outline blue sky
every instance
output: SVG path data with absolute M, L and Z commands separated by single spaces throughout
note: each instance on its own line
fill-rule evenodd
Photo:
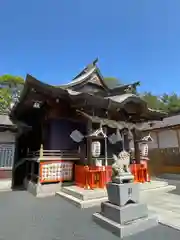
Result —
M 141 81 L 140 91 L 151 91 L 156 94 L 176 92 L 180 94 L 180 0 L 70 0 L 0 0 L 0 75 L 7 73 L 24 76 L 28 73 L 33 74 L 36 78 L 51 84 L 59 84 L 68 82 L 84 67 L 98 56 L 99 60 L 99 66 L 104 76 L 116 77 L 120 79 L 125 83 L 133 82 L 137 80 Z

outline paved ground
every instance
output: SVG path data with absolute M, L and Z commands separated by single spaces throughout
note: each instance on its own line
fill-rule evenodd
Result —
M 99 207 L 83 210 L 77 208 L 59 197 L 54 197 L 38 199 L 34 197 L 30 194 L 24 191 L 19 191 L 17 192 L 8 192 L 0 193 L 0 240 L 72 240 L 91 240 L 95 239 L 104 240 L 117 240 L 118 238 L 107 231 L 101 228 L 94 223 L 91 218 L 93 213 L 99 210 Z M 133 237 L 126 238 L 126 240 L 150 240 L 154 239 L 161 240 L 180 240 L 180 232 L 170 228 L 159 225 L 158 227 L 140 234 Z
M 169 179 L 165 177 L 164 179 L 163 175 L 161 178 L 155 178 L 155 180 L 161 180 L 166 181 L 171 185 L 175 185 L 176 187 L 176 189 L 172 191 L 171 192 L 171 193 L 176 195 L 180 195 L 180 177 L 179 177 L 180 175 L 170 174 L 170 177 L 172 178 Z
M 141 200 L 148 204 L 149 209 L 158 213 L 160 220 L 163 223 L 176 228 L 180 230 L 180 180 L 178 180 L 162 179 L 166 181 L 171 185 L 175 185 L 177 189 L 167 193 L 160 193 L 156 192 L 152 197 L 152 193 L 146 195 L 148 196 L 145 197 Z
M 170 193 L 177 195 L 180 195 L 180 180 L 170 180 L 164 179 L 167 181 L 168 181 L 169 184 L 177 186 L 175 187 L 177 188 Z
M 154 211 L 158 214 L 160 222 L 168 225 L 169 226 L 176 228 L 180 230 L 180 196 L 170 193 L 160 193 L 162 194 L 157 194 L 153 197 L 147 195 L 147 197 L 142 199 L 142 201 L 148 204 L 148 206 L 149 210 Z

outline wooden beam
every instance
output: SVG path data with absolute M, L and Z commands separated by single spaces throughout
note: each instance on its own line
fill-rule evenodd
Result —
M 178 129 L 174 129 L 176 133 L 178 142 L 178 147 L 180 150 L 180 137 Z
M 92 142 L 92 138 L 87 137 L 87 161 L 88 165 L 91 165 L 89 166 L 93 165 L 92 153 L 91 148 Z M 87 134 L 88 136 L 91 132 L 92 134 L 92 123 L 89 119 L 88 121 L 87 126 Z
M 159 134 L 159 132 L 158 131 L 153 132 L 155 133 L 157 140 L 158 150 L 160 147 Z
M 132 131 L 133 136 L 134 144 L 135 158 L 136 164 L 140 164 L 140 154 L 139 143 L 138 138 L 136 132 L 136 131 L 134 128 Z

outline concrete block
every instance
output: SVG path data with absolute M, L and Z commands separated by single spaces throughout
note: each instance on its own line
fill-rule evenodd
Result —
M 12 187 L 12 179 L 4 179 L 0 181 L 0 191 L 11 191 L 12 190 L 11 185 Z
M 133 221 L 140 218 L 144 218 L 148 216 L 148 209 L 146 204 L 141 203 L 129 204 L 121 207 L 110 203 L 111 202 L 105 202 L 101 204 L 101 214 L 105 217 L 110 219 L 111 220 L 120 224 L 125 224 L 125 223 Z
M 30 192 L 32 194 L 37 197 L 42 197 L 55 196 L 56 192 L 61 189 L 61 183 L 55 183 L 45 184 L 35 183 L 31 181 L 26 180 L 24 183 L 24 185 L 28 192 Z
M 99 213 L 95 213 L 94 215 L 93 213 L 93 219 L 97 224 L 121 238 L 127 237 L 149 229 L 157 226 L 158 224 L 158 218 L 154 215 L 149 216 L 145 218 L 138 219 L 136 220 L 123 225 L 117 223 L 113 221 L 108 218 L 104 217 L 103 215 Z
M 110 182 L 110 183 L 107 184 L 107 189 L 108 199 L 111 203 L 119 206 L 123 206 L 127 203 L 129 202 L 133 202 L 135 203 L 139 202 L 140 195 L 139 184 L 131 183 L 122 184 L 118 184 Z

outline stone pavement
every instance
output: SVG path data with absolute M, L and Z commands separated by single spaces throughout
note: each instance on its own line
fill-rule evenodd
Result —
M 100 210 L 100 206 L 82 210 L 62 199 L 58 197 L 38 198 L 33 197 L 33 196 L 25 191 L 10 192 L 0 193 L 0 240 L 73 240 L 91 240 L 96 239 L 101 240 L 117 240 L 118 238 L 107 231 L 101 228 L 92 221 L 92 214 Z M 159 225 L 159 226 L 155 228 L 131 237 L 126 238 L 125 240 L 170 240 L 180 240 L 180 232 L 171 228 Z
M 148 194 L 147 195 L 143 195 L 142 200 L 144 202 L 148 204 L 149 211 L 150 210 L 155 212 L 159 215 L 159 219 L 162 224 L 165 224 L 171 227 L 173 227 L 180 230 L 180 196 L 170 193 L 151 194 L 146 193 Z

